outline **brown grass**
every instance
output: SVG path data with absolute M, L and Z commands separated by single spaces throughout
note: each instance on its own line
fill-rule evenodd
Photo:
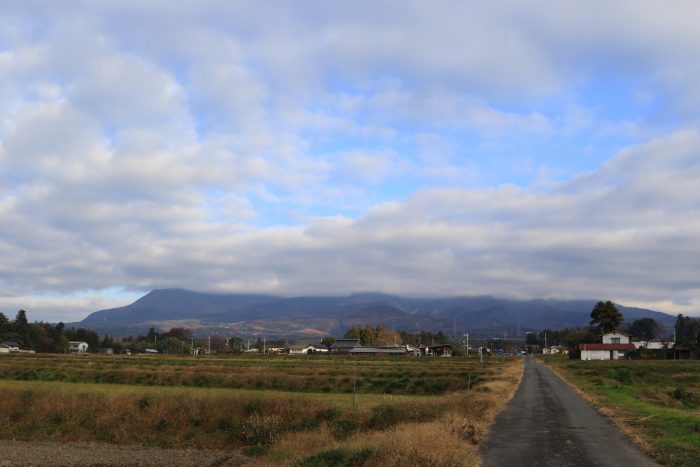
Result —
M 417 465 L 446 466 L 480 466 L 479 445 L 485 438 L 494 418 L 505 406 L 515 393 L 523 372 L 522 361 L 511 361 L 499 366 L 491 381 L 482 384 L 481 390 L 449 394 L 443 397 L 441 403 L 445 409 L 440 417 L 432 421 L 402 423 L 385 430 L 375 430 L 358 433 L 344 440 L 335 439 L 326 425 L 320 431 L 288 434 L 275 444 L 266 457 L 260 460 L 260 465 L 285 465 L 303 458 L 311 454 L 343 447 L 358 450 L 369 448 L 373 453 L 366 466 L 394 466 Z
M 357 394 L 353 405 L 353 395 L 183 387 L 150 387 L 121 384 L 81 384 L 58 382 L 0 381 L 0 432 L 0 438 L 11 439 L 69 441 L 104 441 L 117 444 L 139 444 L 149 446 L 213 449 L 243 449 L 250 453 L 252 465 L 289 465 L 321 452 L 342 448 L 360 451 L 369 449 L 371 453 L 364 464 L 375 466 L 423 465 L 472 466 L 480 464 L 478 447 L 485 437 L 494 417 L 514 394 L 523 371 L 522 361 L 491 361 L 473 371 L 481 380 L 473 389 L 453 392 L 438 396 L 418 396 L 378 394 Z M 403 368 L 413 371 L 408 361 L 369 362 L 364 371 L 397 372 Z M 465 366 L 455 359 L 449 362 L 435 361 L 434 373 L 455 371 L 464 372 Z M 81 373 L 89 371 L 90 362 L 82 361 Z M 325 368 L 329 363 L 312 362 L 312 368 Z M 255 365 L 250 369 L 260 378 L 266 378 Z M 292 372 L 308 373 L 308 369 L 292 367 Z M 147 366 L 127 371 L 146 371 Z M 415 365 L 427 365 L 422 360 Z

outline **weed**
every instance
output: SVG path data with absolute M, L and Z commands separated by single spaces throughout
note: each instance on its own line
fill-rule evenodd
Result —
M 367 427 L 371 429 L 385 429 L 400 423 L 406 419 L 406 414 L 396 406 L 390 405 L 380 405 L 373 408 L 372 415 L 367 423 Z
M 164 418 L 159 418 L 155 423 L 153 428 L 157 431 L 163 431 L 168 425 L 168 421 Z
M 56 411 L 51 414 L 49 418 L 49 422 L 55 425 L 59 425 L 63 422 L 65 418 L 64 414 L 59 411 Z
M 331 432 L 334 438 L 341 440 L 345 439 L 352 435 L 358 431 L 360 427 L 360 423 L 354 420 L 348 419 L 340 419 L 333 422 L 331 426 Z
M 261 414 L 264 408 L 264 403 L 262 399 L 255 399 L 245 404 L 244 408 L 246 415 Z
M 202 421 L 199 419 L 191 416 L 188 422 L 188 427 L 191 429 L 198 428 L 202 426 Z
M 150 402 L 149 398 L 145 397 L 143 397 L 138 400 L 137 405 L 140 411 L 146 410 L 149 406 Z
M 346 467 L 362 466 L 372 456 L 372 450 L 367 448 L 356 450 L 344 448 L 339 448 L 331 450 L 325 451 L 305 458 L 293 464 L 292 467 L 321 467 L 348 466 Z
M 331 408 L 324 409 L 316 413 L 315 418 L 320 421 L 332 421 L 337 419 L 341 416 L 341 412 L 335 407 L 329 407 Z
M 684 402 L 691 402 L 693 399 L 693 393 L 681 387 L 677 387 L 670 394 L 673 399 L 678 400 Z
M 257 445 L 266 445 L 271 443 L 278 437 L 282 430 L 282 419 L 277 415 L 263 416 L 254 414 L 243 423 L 241 433 L 243 440 L 250 444 Z

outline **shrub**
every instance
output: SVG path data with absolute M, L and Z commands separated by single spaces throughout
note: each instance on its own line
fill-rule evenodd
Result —
M 480 434 L 478 428 L 471 422 L 465 418 L 455 418 L 450 422 L 451 427 L 451 431 L 463 440 L 471 443 L 474 445 L 478 445 L 480 441 Z
M 157 431 L 162 431 L 167 427 L 168 423 L 166 419 L 164 418 L 159 418 L 154 425 L 154 429 Z
M 681 387 L 677 387 L 676 389 L 671 392 L 671 397 L 672 397 L 677 400 L 685 402 L 689 402 L 691 401 L 693 397 L 693 393 Z
M 630 371 L 626 368 L 620 368 L 612 374 L 612 378 L 623 384 L 629 384 L 633 381 L 633 376 Z
M 148 408 L 150 404 L 150 401 L 148 397 L 143 397 L 139 399 L 137 403 L 139 410 L 143 411 L 144 410 Z
M 255 399 L 245 404 L 244 408 L 246 415 L 250 416 L 256 414 L 262 414 L 264 407 L 264 401 L 261 399 Z
M 388 405 L 379 405 L 373 408 L 371 417 L 367 423 L 368 428 L 375 429 L 385 429 L 400 423 L 406 419 L 405 412 L 394 406 Z
M 321 410 L 316 413 L 316 419 L 320 421 L 332 421 L 338 419 L 341 415 L 341 411 L 334 407 Z
M 333 422 L 331 426 L 331 432 L 333 436 L 337 439 L 342 440 L 347 438 L 359 430 L 361 424 L 356 421 L 349 419 L 340 419 Z
M 254 414 L 247 419 L 243 424 L 241 434 L 243 440 L 251 444 L 258 445 L 265 445 L 273 442 L 282 431 L 282 419 L 276 415 L 264 416 Z

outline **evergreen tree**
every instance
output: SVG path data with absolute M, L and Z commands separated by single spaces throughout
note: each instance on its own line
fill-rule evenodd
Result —
M 30 326 L 26 314 L 25 310 L 22 309 L 18 311 L 15 319 L 12 323 L 11 329 L 19 339 L 23 345 L 28 345 Z
M 603 302 L 599 301 L 592 310 L 590 325 L 598 329 L 604 333 L 609 333 L 615 330 L 623 321 L 623 316 L 616 307 L 615 304 L 610 301 Z

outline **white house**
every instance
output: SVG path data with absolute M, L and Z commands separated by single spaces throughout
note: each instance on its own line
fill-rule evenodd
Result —
M 0 342 L 0 353 L 5 353 L 18 352 L 20 351 L 19 344 L 18 344 L 14 342 L 6 341 L 2 341 L 4 342 Z
M 630 335 L 624 333 L 614 332 L 612 333 L 608 333 L 603 335 L 602 339 L 602 343 L 607 344 L 630 344 Z
M 602 343 L 579 343 L 579 349 L 581 352 L 581 360 L 589 361 L 590 360 L 618 360 L 627 358 L 628 352 L 636 350 L 634 344 L 630 343 L 629 335 L 622 333 L 608 333 L 603 335 Z
M 70 340 L 68 349 L 72 354 L 73 352 L 82 353 L 87 352 L 88 348 L 88 344 L 86 342 L 82 341 L 71 341 Z
M 293 345 L 289 347 L 289 354 L 311 354 L 319 352 L 320 353 L 326 353 L 330 350 L 325 345 L 321 344 L 311 344 L 307 345 Z
M 663 341 L 659 340 L 649 340 L 651 341 L 646 341 L 632 342 L 636 349 L 659 350 L 667 348 L 671 350 L 674 346 L 674 342 Z
M 319 352 L 322 353 L 326 353 L 329 351 L 328 347 L 322 344 L 311 344 L 306 347 L 306 353 L 315 353 Z

